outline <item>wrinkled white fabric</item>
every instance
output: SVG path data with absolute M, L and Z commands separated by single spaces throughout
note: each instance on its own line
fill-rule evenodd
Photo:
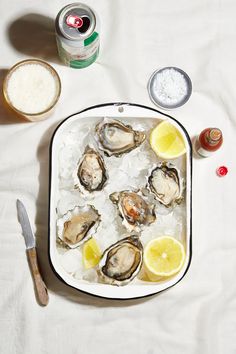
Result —
M 235 280 L 236 260 L 235 209 L 235 152 L 236 116 L 235 112 L 236 92 L 236 4 L 234 0 L 149 0 L 113 0 L 87 1 L 97 11 L 101 20 L 101 51 L 97 62 L 86 69 L 76 70 L 63 66 L 57 59 L 53 29 L 53 20 L 60 9 L 67 1 L 1 0 L 0 41 L 1 45 L 0 68 L 1 83 L 8 68 L 20 60 L 31 57 L 44 58 L 56 68 L 62 80 L 62 94 L 54 114 L 46 121 L 35 123 L 22 122 L 5 110 L 2 97 L 0 103 L 0 220 L 1 224 L 0 247 L 0 354 L 80 353 L 115 354 L 211 354 L 236 353 L 236 284 Z M 193 258 L 189 271 L 183 280 L 173 288 L 157 296 L 137 301 L 108 301 L 85 295 L 68 287 L 56 278 L 50 267 L 47 252 L 48 187 L 48 168 L 49 142 L 55 128 L 62 119 L 89 106 L 107 102 L 122 101 L 138 103 L 154 107 L 149 99 L 146 87 L 148 79 L 155 69 L 171 65 L 178 66 L 188 73 L 193 83 L 193 95 L 185 106 L 170 113 L 185 126 L 192 138 L 205 127 L 214 126 L 221 128 L 225 139 L 222 149 L 209 159 L 193 159 Z M 33 285 L 28 266 L 20 226 L 17 220 L 16 203 L 18 197 L 25 203 L 36 234 L 40 264 L 49 289 L 50 303 L 46 308 L 39 307 L 35 301 Z M 215 170 L 220 164 L 229 167 L 229 174 L 223 178 L 216 177 Z

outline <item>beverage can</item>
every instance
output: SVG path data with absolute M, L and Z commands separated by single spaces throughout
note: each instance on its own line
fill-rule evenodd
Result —
M 84 68 L 92 64 L 97 59 L 99 52 L 100 41 L 98 17 L 92 9 L 86 5 L 81 3 L 74 3 L 68 5 L 61 9 L 56 18 L 55 23 L 56 38 L 59 56 L 65 65 L 75 68 Z

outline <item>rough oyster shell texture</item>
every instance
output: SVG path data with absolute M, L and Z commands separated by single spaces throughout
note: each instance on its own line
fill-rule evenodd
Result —
M 107 118 L 104 118 L 104 120 L 97 124 L 95 130 L 96 135 L 95 136 L 100 150 L 104 151 L 104 152 L 108 157 L 113 155 L 117 157 L 134 149 L 143 143 L 146 137 L 144 132 L 140 131 L 133 130 L 130 125 L 126 125 L 119 121 Z
M 154 209 L 155 207 L 143 198 L 144 197 L 139 190 L 138 192 L 126 190 L 125 191 L 117 192 L 112 193 L 109 197 L 112 202 L 117 205 L 119 213 L 123 220 L 122 222 L 123 224 L 129 232 L 133 231 L 140 232 L 143 226 L 149 225 L 155 221 L 156 217 Z
M 183 181 L 178 170 L 177 170 L 173 164 L 165 162 L 162 162 L 154 168 L 148 178 L 148 188 L 150 191 L 158 201 L 167 207 L 173 206 L 174 204 L 178 204 L 182 201 Z
M 80 257 L 80 267 L 76 275 L 72 275 L 77 279 L 82 279 L 89 282 L 101 282 L 118 286 L 129 284 L 138 274 L 142 266 L 143 254 L 143 246 L 152 237 L 157 237 L 170 226 L 171 230 L 178 230 L 178 219 L 183 206 L 174 210 L 170 208 L 182 200 L 183 181 L 176 166 L 168 162 L 159 162 L 150 147 L 145 143 L 142 148 L 124 156 L 128 152 L 141 145 L 145 139 L 145 133 L 132 129 L 132 127 L 114 119 L 105 118 L 98 121 L 77 139 L 77 131 L 73 132 L 76 137 L 73 141 L 74 146 L 78 146 L 78 151 L 84 152 L 79 161 L 77 160 L 76 151 L 73 155 L 73 165 L 66 177 L 73 175 L 70 181 L 70 187 L 62 187 L 62 191 L 67 188 L 67 195 L 62 198 L 64 209 L 59 210 L 59 216 L 75 205 L 94 204 L 74 208 L 58 219 L 57 224 L 58 234 L 57 241 L 63 255 L 69 253 L 77 252 Z M 82 257 L 83 248 L 79 247 L 93 235 L 103 252 L 99 265 L 93 268 L 93 274 L 90 279 L 83 268 Z M 131 236 L 121 239 L 123 233 L 120 221 Z M 153 122 L 143 126 L 147 133 L 151 128 Z M 73 187 L 73 183 L 82 192 L 78 193 Z M 181 160 L 176 163 L 182 169 Z M 136 174 L 134 179 L 132 175 L 132 168 Z M 173 227 L 169 220 L 171 219 L 173 213 Z M 65 248 L 77 248 L 76 250 L 65 250 Z M 71 159 L 67 159 L 67 165 L 71 164 Z M 100 220 L 101 224 L 97 231 Z M 124 155 L 119 159 L 115 158 Z M 149 171 L 150 166 L 154 167 Z M 109 181 L 107 172 L 109 172 Z
M 100 216 L 98 212 L 92 205 L 87 205 L 82 207 L 76 207 L 72 210 L 68 211 L 65 215 L 58 219 L 57 224 L 57 232 L 59 239 L 63 241 L 67 245 L 71 248 L 76 248 L 82 244 L 91 237 L 95 233 L 100 222 Z
M 108 178 L 103 158 L 96 150 L 89 146 L 86 146 L 84 153 L 80 161 L 79 161 L 77 169 L 74 175 L 75 187 L 79 188 L 83 194 L 86 191 L 90 192 L 103 190 L 102 189 Z
M 101 281 L 110 284 L 119 286 L 127 284 L 133 280 L 139 272 L 141 268 L 143 260 L 143 247 L 138 237 L 133 235 L 125 238 L 112 245 L 107 249 L 104 252 L 99 264 L 99 269 L 98 273 Z

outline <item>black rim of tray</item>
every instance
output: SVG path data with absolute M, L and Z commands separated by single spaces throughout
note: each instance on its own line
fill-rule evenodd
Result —
M 57 277 L 61 281 L 68 286 L 78 291 L 91 296 L 103 299 L 114 301 L 128 301 L 150 297 L 161 293 L 173 287 L 181 281 L 184 277 L 188 271 L 191 263 L 192 257 L 192 145 L 191 140 L 186 130 L 182 124 L 176 119 L 169 115 L 151 107 L 139 104 L 124 102 L 116 102 L 114 103 L 107 103 L 91 106 L 78 112 L 72 114 L 60 122 L 54 131 L 50 141 L 49 154 L 49 191 L 48 224 L 48 256 L 50 265 L 54 273 Z M 190 152 L 189 150 L 190 160 L 190 218 L 190 226 L 189 231 L 190 235 L 189 246 L 189 259 L 188 264 L 184 273 L 180 279 L 179 279 L 173 284 L 162 290 L 158 291 L 154 291 L 153 293 L 141 296 L 137 296 L 128 298 L 115 298 L 98 295 L 79 289 L 78 288 L 67 283 L 60 275 L 55 269 L 51 259 L 50 248 L 50 222 L 51 200 L 51 186 L 52 164 L 52 149 L 55 135 L 62 124 L 69 119 L 74 116 L 85 112 L 89 110 L 103 107 L 107 106 L 131 106 L 138 107 L 150 110 L 157 113 L 165 116 L 171 119 L 177 123 L 182 129 L 185 134 L 187 140 L 189 144 Z

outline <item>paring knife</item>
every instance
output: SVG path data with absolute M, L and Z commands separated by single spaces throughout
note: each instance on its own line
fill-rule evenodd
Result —
M 45 284 L 42 279 L 39 269 L 37 259 L 36 247 L 35 238 L 32 231 L 27 213 L 25 208 L 23 204 L 20 200 L 17 200 L 17 208 L 19 221 L 22 228 L 22 232 L 25 240 L 27 257 L 31 271 L 32 276 L 34 281 L 36 298 L 39 304 L 45 306 L 48 304 L 49 299 L 47 289 Z

